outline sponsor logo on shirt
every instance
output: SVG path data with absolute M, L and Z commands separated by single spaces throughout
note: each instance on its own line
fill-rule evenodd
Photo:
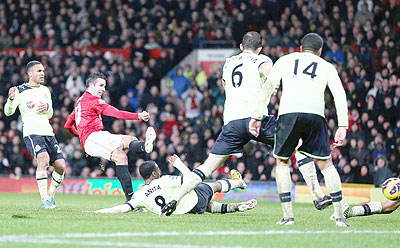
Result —
M 39 150 L 41 149 L 40 145 L 36 145 L 35 148 L 35 152 L 41 151 Z
M 33 101 L 28 101 L 26 104 L 29 109 L 33 109 L 35 106 L 35 102 Z

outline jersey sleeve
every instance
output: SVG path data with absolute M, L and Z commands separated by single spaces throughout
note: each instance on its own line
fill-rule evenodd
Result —
M 182 185 L 183 181 L 184 178 L 181 176 L 165 175 L 166 176 L 162 176 L 161 178 L 163 182 L 163 184 L 165 184 L 169 185 L 169 187 L 179 186 Z
M 9 116 L 15 113 L 16 108 L 19 106 L 20 102 L 20 95 L 18 89 L 16 89 L 15 92 L 15 96 L 13 100 L 12 101 L 9 97 L 4 107 L 4 112 L 6 116 Z
M 331 63 L 330 66 L 328 81 L 328 86 L 333 96 L 336 110 L 337 114 L 338 122 L 339 127 L 343 127 L 348 128 L 348 112 L 346 95 L 344 89 L 337 71 Z
M 285 57 L 279 58 L 273 66 L 268 76 L 267 81 L 267 82 L 271 84 L 274 89 L 277 88 L 278 88 L 279 85 L 283 75 L 282 76 L 283 69 L 280 67 L 282 67 L 284 63 L 283 59 Z
M 225 62 L 223 66 L 222 78 L 226 83 L 227 79 L 226 77 L 228 76 L 226 70 L 227 72 L 227 69 L 229 62 L 230 59 L 228 58 Z
M 53 115 L 53 110 L 52 103 L 51 94 L 50 90 L 46 87 L 47 93 L 48 91 L 48 95 L 46 101 L 46 102 L 48 105 L 47 116 L 49 120 Z
M 133 209 L 138 208 L 145 207 L 143 203 L 145 199 L 144 200 L 145 196 L 140 190 L 136 192 L 135 192 L 132 197 L 128 202 Z
M 103 99 L 99 99 L 94 101 L 95 107 L 96 112 L 99 114 L 101 114 L 109 105 L 110 107 L 110 105 L 106 103 Z
M 258 68 L 260 68 L 261 65 L 265 63 L 271 63 L 271 64 L 273 63 L 271 59 L 267 56 L 266 55 L 260 54 L 257 61 Z
M 79 134 L 76 129 L 74 125 L 75 123 L 75 108 L 72 113 L 69 116 L 64 126 L 64 127 L 67 131 L 75 136 L 79 136 Z
M 261 90 L 259 94 L 258 101 L 258 105 L 257 103 L 258 109 L 254 111 L 252 118 L 259 120 L 261 120 L 263 115 L 269 114 L 268 113 L 268 109 L 267 107 L 271 97 L 274 91 L 279 85 L 282 75 L 280 68 L 278 68 L 281 63 L 279 58 L 279 60 L 272 67 L 272 68 L 265 83 L 262 85 Z M 271 61 L 268 56 L 262 55 L 269 59 L 270 63 L 272 63 L 272 59 Z

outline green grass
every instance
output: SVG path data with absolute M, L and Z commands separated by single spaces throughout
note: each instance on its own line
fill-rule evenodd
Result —
M 378 215 L 354 218 L 349 219 L 350 228 L 337 228 L 329 218 L 333 210 L 331 207 L 323 211 L 318 211 L 310 204 L 294 204 L 296 225 L 291 227 L 284 227 L 274 224 L 283 217 L 279 203 L 261 203 L 254 209 L 247 212 L 221 215 L 221 214 L 187 215 L 175 216 L 161 218 L 154 214 L 133 212 L 124 214 L 96 214 L 82 212 L 117 205 L 125 200 L 122 196 L 57 195 L 56 199 L 58 208 L 54 210 L 41 210 L 39 195 L 7 194 L 0 194 L 0 247 L 190 247 L 340 247 L 398 247 L 398 243 L 400 231 L 400 211 L 396 211 L 390 215 Z M 66 233 L 76 233 L 81 234 L 90 233 L 105 234 L 110 233 L 109 237 L 67 237 Z M 27 236 L 15 236 L 12 242 L 5 241 L 10 239 L 10 235 L 29 235 Z M 359 233 L 353 232 L 345 233 L 347 231 L 362 231 Z M 128 233 L 119 236 L 115 233 Z M 232 233 L 240 230 L 243 233 Z M 151 233 L 158 233 L 152 237 Z

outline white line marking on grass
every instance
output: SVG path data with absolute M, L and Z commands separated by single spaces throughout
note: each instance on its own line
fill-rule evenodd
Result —
M 134 247 L 167 248 L 203 248 L 207 247 L 216 248 L 232 248 L 231 246 L 198 246 L 181 244 L 168 244 L 146 243 L 125 242 L 101 241 L 80 241 L 61 239 L 50 239 L 46 240 L 38 239 L 10 239 L 6 242 L 26 243 L 43 244 L 63 244 L 63 245 L 67 244 L 81 246 L 99 246 L 122 247 Z M 234 248 L 243 248 L 245 247 L 239 246 L 235 246 Z
M 228 235 L 226 236 L 235 235 L 269 235 L 306 234 L 400 234 L 400 230 L 387 231 L 369 230 L 318 230 L 313 231 L 295 230 L 266 230 L 264 231 L 216 231 L 196 232 L 192 231 L 186 232 L 129 232 L 105 233 L 75 233 L 53 234 L 22 235 L 6 235 L 0 236 L 0 242 L 7 241 L 11 239 L 16 240 L 24 238 L 35 238 L 39 239 L 52 238 L 81 238 L 118 237 L 140 237 L 163 236 L 221 236 Z

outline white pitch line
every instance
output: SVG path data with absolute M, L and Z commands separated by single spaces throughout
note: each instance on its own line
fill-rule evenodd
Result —
M 288 230 L 267 230 L 263 231 L 218 231 L 196 232 L 191 231 L 187 232 L 129 232 L 107 233 L 77 233 L 55 234 L 22 235 L 8 235 L 0 236 L 0 242 L 7 242 L 8 240 L 29 239 L 45 239 L 76 238 L 98 238 L 105 237 L 103 238 L 111 237 L 109 238 L 122 237 L 141 237 L 164 236 L 164 237 L 171 236 L 220 236 L 243 235 L 249 235 L 247 236 L 256 235 L 285 235 L 290 234 L 294 235 L 315 234 L 400 234 L 400 230 L 387 231 L 367 230 L 320 230 L 316 231 Z
M 232 248 L 231 246 L 198 246 L 181 244 L 168 244 L 146 243 L 125 242 L 101 241 L 80 241 L 60 239 L 50 239 L 46 240 L 38 239 L 9 239 L 8 242 L 23 243 L 46 244 L 63 244 L 63 245 L 67 244 L 81 246 L 99 246 L 122 247 L 133 247 L 166 248 L 203 248 L 207 247 L 216 248 Z M 233 248 L 244 248 L 245 247 L 239 246 L 234 246 Z

